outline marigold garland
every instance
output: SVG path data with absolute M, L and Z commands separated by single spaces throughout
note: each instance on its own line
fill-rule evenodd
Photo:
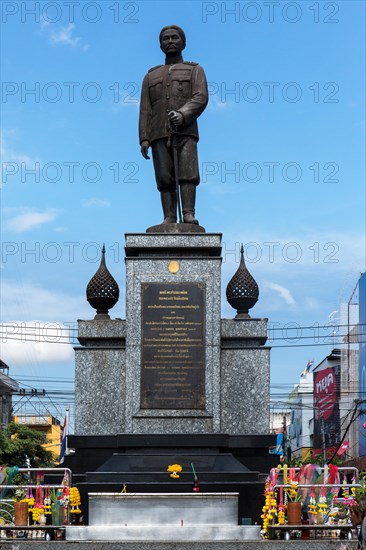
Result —
M 42 506 L 41 508 L 35 506 L 32 510 L 32 518 L 35 522 L 39 523 L 40 521 L 41 515 L 44 514 L 44 510 Z
M 279 505 L 278 510 L 278 525 L 284 525 L 285 523 L 285 506 L 283 505 L 280 507 Z
M 81 511 L 79 507 L 81 504 L 81 500 L 79 491 L 77 487 L 71 487 L 69 492 L 70 504 L 71 507 L 70 514 L 81 514 Z
M 285 523 L 285 513 L 286 507 L 284 503 L 284 493 L 283 486 L 280 486 L 279 492 L 279 496 L 278 515 L 278 525 L 284 525 Z
M 315 490 L 313 487 L 310 494 L 310 497 L 308 507 L 308 514 L 315 517 L 317 514 L 317 510 L 316 497 Z
M 41 515 L 44 514 L 43 490 L 43 489 L 41 485 L 37 485 L 36 489 L 36 493 L 35 502 L 33 507 L 31 511 L 34 522 L 40 522 Z M 38 478 L 38 473 L 37 475 L 37 480 Z
M 51 504 L 50 492 L 50 488 L 48 487 L 46 487 L 46 491 L 44 501 L 44 514 L 47 515 L 52 515 Z
M 318 511 L 323 514 L 325 514 L 328 507 L 326 500 L 326 496 L 322 495 L 324 496 L 320 496 L 318 504 Z
M 265 503 L 262 509 L 262 513 L 261 517 L 263 521 L 263 526 L 262 530 L 265 538 L 268 538 L 268 529 L 270 524 L 273 523 L 273 519 L 277 516 L 277 501 L 274 495 L 274 491 L 272 489 L 272 484 L 267 480 L 265 488 Z
M 342 506 L 348 507 L 353 505 L 359 492 L 356 475 L 353 474 L 350 486 L 345 473 L 341 490 L 343 499 L 335 498 L 339 492 L 340 476 L 337 466 L 331 465 L 325 465 L 323 477 L 321 475 L 321 467 L 312 465 L 301 467 L 298 475 L 295 468 L 289 468 L 286 464 L 272 468 L 266 481 L 264 494 L 265 500 L 261 515 L 262 523 L 262 534 L 264 538 L 268 538 L 270 525 L 285 525 L 286 521 L 285 513 L 288 501 L 299 501 L 304 500 L 307 504 L 307 510 L 311 524 L 316 523 L 324 523 L 327 519 L 327 524 L 333 525 L 336 520 L 340 526 L 342 522 L 339 516 L 341 510 L 334 504 L 339 501 L 343 501 Z M 279 476 L 281 481 L 276 481 Z

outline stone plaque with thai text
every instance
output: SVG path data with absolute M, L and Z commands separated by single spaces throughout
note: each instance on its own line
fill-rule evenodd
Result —
M 141 408 L 148 409 L 205 409 L 205 403 L 205 301 L 205 283 L 142 283 L 142 352 L 141 375 Z

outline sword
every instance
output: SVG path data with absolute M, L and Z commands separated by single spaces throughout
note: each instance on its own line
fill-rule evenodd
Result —
M 178 209 L 178 219 L 179 223 L 183 223 L 182 213 L 180 192 L 179 183 L 178 158 L 178 138 L 177 127 L 171 124 L 169 124 L 170 131 L 169 142 L 171 141 L 172 146 L 173 150 L 173 155 L 174 175 L 176 192 Z

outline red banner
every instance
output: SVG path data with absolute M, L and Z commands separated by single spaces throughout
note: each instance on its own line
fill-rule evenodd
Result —
M 330 417 L 333 411 L 337 396 L 337 387 L 335 374 L 333 368 L 327 368 L 317 373 L 314 382 L 314 406 L 317 418 L 323 417 L 325 421 Z

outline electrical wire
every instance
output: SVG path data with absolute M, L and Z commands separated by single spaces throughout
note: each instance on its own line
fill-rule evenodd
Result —
M 332 345 L 332 347 L 337 346 L 344 346 L 347 344 L 344 342 L 326 342 L 322 343 L 300 344 L 289 344 L 269 346 L 273 349 L 280 348 L 287 348 L 310 347 L 328 346 Z M 77 345 L 81 345 L 76 341 L 73 342 L 69 341 L 66 342 L 64 341 L 45 340 L 41 343 L 61 345 L 62 344 L 74 346 Z M 21 341 L 24 343 L 30 343 L 34 342 L 36 343 L 40 343 L 40 339 L 24 339 L 24 337 L 17 338 L 7 336 L 5 340 L 12 340 Z M 366 339 L 365 341 L 353 341 L 352 344 L 362 344 L 366 343 Z M 283 338 L 279 340 L 285 340 Z M 28 336 L 33 336 L 32 334 Z M 298 340 L 302 338 L 297 338 Z
M 331 463 L 337 454 L 346 436 L 351 425 L 352 424 L 356 414 L 358 405 L 360 403 L 356 403 L 353 412 L 351 419 L 343 435 L 337 448 L 332 456 L 327 462 L 329 464 Z
M 269 330 L 296 330 L 294 329 L 302 330 L 309 329 L 313 330 L 316 328 L 323 328 L 328 329 L 332 328 L 349 327 L 366 326 L 366 323 L 352 323 L 348 324 L 330 324 L 311 326 L 294 326 L 270 327 Z M 75 328 L 69 327 L 62 328 L 62 326 L 52 327 L 53 326 L 47 327 L 41 325 L 51 324 L 56 324 L 58 323 L 47 322 L 41 323 L 41 321 L 39 325 L 27 325 L 25 320 L 15 324 L 24 325 L 26 329 L 43 330 L 54 330 L 71 331 L 69 330 L 78 331 L 77 325 L 74 321 Z M 14 328 L 14 324 L 10 324 L 1 323 L 0 328 L 5 327 Z M 72 324 L 72 322 L 67 322 L 67 321 L 62 324 L 68 323 Z

